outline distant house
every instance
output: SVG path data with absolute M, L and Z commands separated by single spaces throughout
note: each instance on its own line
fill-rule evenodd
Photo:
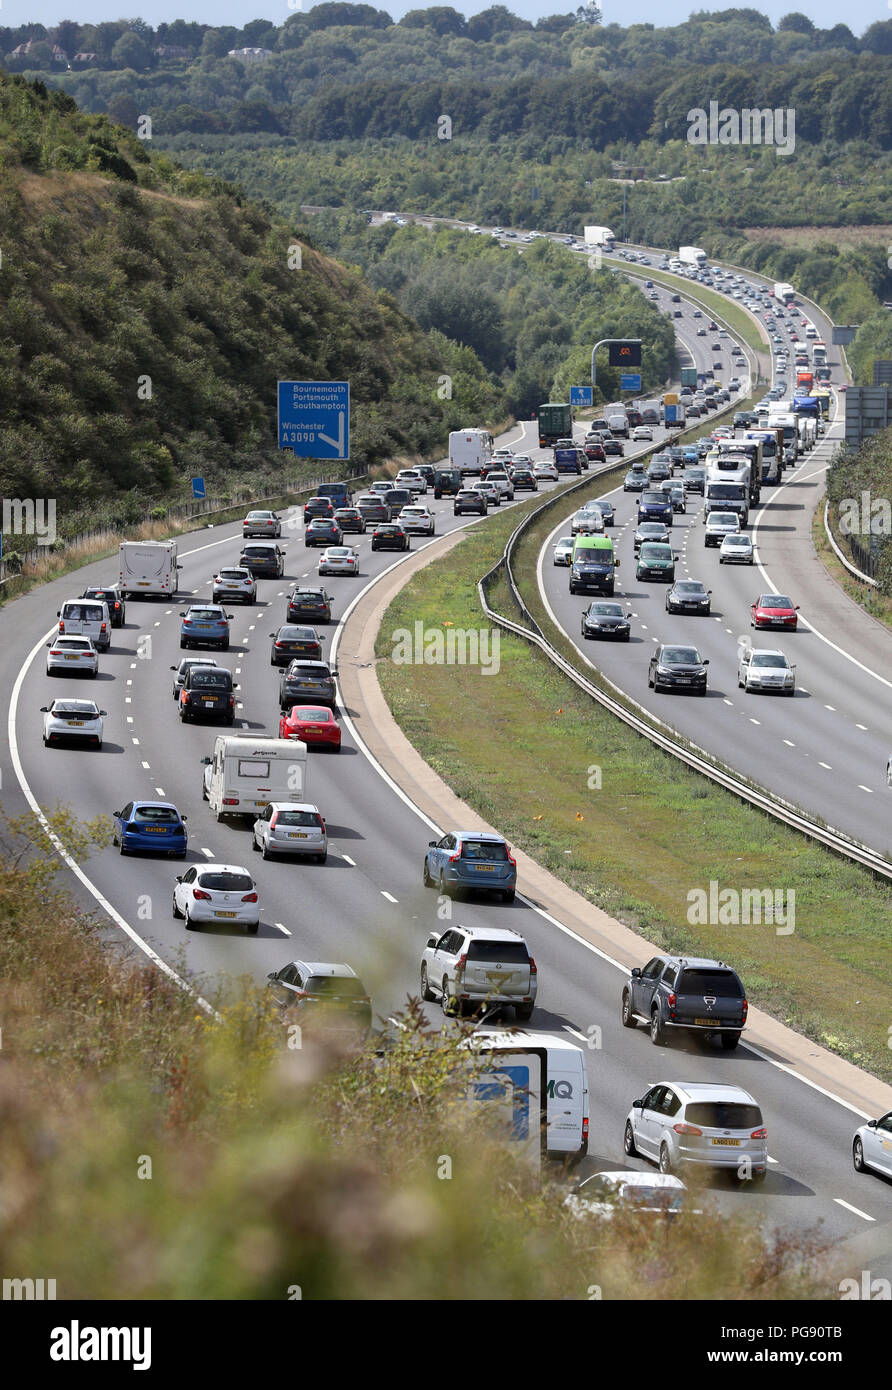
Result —
M 24 43 L 18 45 L 12 52 L 11 57 L 23 58 L 28 56 L 32 48 L 35 43 L 44 42 L 44 40 L 32 39 Z M 53 63 L 68 65 L 68 57 L 58 44 L 52 44 L 51 49 Z
M 74 64 L 89 64 L 97 61 L 97 54 L 94 52 L 81 52 L 74 55 L 72 62 Z
M 631 180 L 642 180 L 646 178 L 647 174 L 645 166 L 634 166 L 621 161 L 611 161 L 612 177 L 616 179 Z
M 249 47 L 229 51 L 227 56 L 235 58 L 246 63 L 252 63 L 263 62 L 274 55 L 273 51 L 263 48 Z
M 174 59 L 190 59 L 193 55 L 192 50 L 181 46 L 171 45 L 160 45 L 154 48 L 154 52 L 159 58 Z

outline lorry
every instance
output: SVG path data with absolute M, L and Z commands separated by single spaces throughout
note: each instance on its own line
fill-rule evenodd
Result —
M 485 429 L 466 428 L 462 430 L 451 432 L 449 436 L 449 463 L 452 468 L 458 468 L 463 476 L 482 476 L 491 463 L 493 451 L 493 439 L 489 431 Z
M 814 367 L 825 366 L 827 362 L 826 344 L 823 340 L 817 339 L 812 344 L 812 362 Z
M 119 546 L 119 576 L 121 599 L 145 596 L 171 598 L 176 594 L 180 565 L 177 558 L 177 540 L 121 542 Z
M 743 464 L 740 468 L 733 470 L 723 470 L 708 465 L 704 486 L 705 510 L 707 514 L 714 511 L 721 512 L 733 511 L 738 515 L 741 528 L 747 526 L 750 504 L 750 480 L 751 470 L 749 464 Z
M 786 466 L 795 462 L 798 456 L 798 428 L 797 417 L 793 411 L 791 402 L 781 402 L 781 409 L 769 409 L 768 420 L 768 429 L 781 429 L 783 433 L 783 465 Z
M 775 282 L 773 286 L 773 295 L 776 300 L 783 304 L 787 304 L 793 302 L 795 296 L 795 292 L 793 286 L 787 282 Z
M 683 367 L 680 374 L 682 387 L 687 386 L 695 387 L 697 384 L 697 369 L 695 365 L 694 367 Z
M 679 396 L 675 393 L 669 393 L 663 396 L 662 409 L 663 423 L 667 429 L 682 429 L 686 421 L 686 408 L 684 403 L 680 401 Z
M 801 370 L 797 372 L 797 381 L 796 383 L 798 388 L 803 388 L 806 394 L 810 393 L 814 383 L 814 376 L 811 370 Z
M 203 767 L 202 795 L 219 822 L 227 816 L 249 816 L 253 821 L 269 803 L 277 801 L 302 802 L 306 796 L 307 745 L 298 740 L 240 735 L 220 734 L 215 741 L 213 755 L 200 759 Z
M 717 463 L 722 470 L 726 471 L 738 468 L 745 462 L 751 471 L 748 481 L 751 505 L 755 505 L 760 499 L 763 452 L 761 440 L 748 438 L 741 440 L 719 441 Z M 712 453 L 706 457 L 708 467 Z
M 558 439 L 572 438 L 572 411 L 569 403 L 558 403 L 550 402 L 540 405 L 538 415 L 540 448 L 553 447 Z
M 705 251 L 700 248 L 693 246 L 680 246 L 678 253 L 678 259 L 682 265 L 701 267 L 705 265 L 707 261 L 707 257 Z
M 770 486 L 776 485 L 780 480 L 780 462 L 782 455 L 782 438 L 779 446 L 778 431 L 766 429 L 762 430 L 746 430 L 744 437 L 745 441 L 755 440 L 761 442 L 762 448 L 761 473 L 761 481 L 763 485 Z
M 584 239 L 587 245 L 598 246 L 607 251 L 613 251 L 615 244 L 615 237 L 613 233 L 608 227 L 600 226 L 584 226 Z

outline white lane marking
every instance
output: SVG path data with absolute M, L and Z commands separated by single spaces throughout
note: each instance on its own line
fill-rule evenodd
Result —
M 156 792 L 159 797 L 164 798 L 165 794 L 164 789 L 156 786 L 155 789 Z
M 382 895 L 390 902 L 395 904 L 399 901 L 395 897 L 385 890 L 380 890 Z
M 723 703 L 733 708 L 733 702 L 725 696 L 723 699 Z
M 128 703 L 132 703 L 132 699 L 129 695 L 124 697 L 124 702 L 130 704 Z
M 855 727 L 863 731 L 867 731 L 868 728 L 869 727 L 859 723 L 856 723 Z
M 131 685 L 132 687 L 133 682 L 132 678 L 128 678 L 126 681 L 126 686 L 130 687 Z
M 202 846 L 200 852 L 204 854 L 207 858 L 212 860 L 214 857 L 214 852 L 210 849 Z
M 784 744 L 792 748 L 796 746 L 795 743 L 790 740 L 786 738 L 782 740 Z
M 874 1222 L 875 1218 L 862 1211 L 841 1198 L 833 1198 L 835 1202 L 852 1213 L 868 1222 Z
M 205 1012 L 219 1020 L 219 1016 L 210 1004 L 167 964 L 129 924 L 85 873 L 50 826 L 25 776 L 17 742 L 16 723 L 20 694 L 27 673 L 34 659 L 57 630 L 55 625 L 40 637 L 26 657 L 17 674 L 11 694 L 7 723 L 7 738 L 12 766 L 26 801 L 55 849 L 68 867 L 112 920 L 127 936 L 166 976 L 188 993 Z
M 750 717 L 750 722 L 754 724 L 755 725 L 760 725 L 760 721 L 753 717 Z
M 589 1037 L 578 1030 L 568 1025 L 564 1025 L 564 1030 L 584 1043 L 588 1043 L 591 1039 Z
M 832 770 L 832 766 L 822 761 L 819 761 L 819 765 L 826 770 Z
M 130 665 L 130 669 L 136 669 L 137 662 L 132 662 Z
M 148 770 L 150 769 L 150 764 L 143 760 L 141 764 L 143 769 Z
M 341 858 L 350 866 L 355 867 L 355 862 L 349 856 L 345 854 L 341 854 Z
M 274 924 L 286 937 L 291 937 L 292 933 L 281 922 L 277 922 Z
M 866 786 L 862 784 L 857 784 L 858 788 L 870 794 L 873 794 L 873 789 Z
M 132 716 L 126 716 L 126 722 L 133 724 L 134 720 Z
M 132 744 L 139 747 L 140 741 L 138 737 L 132 736 Z
M 778 1160 L 769 1155 L 767 1157 L 767 1161 L 769 1165 L 773 1165 L 777 1166 L 779 1162 Z
M 825 709 L 832 712 L 836 712 L 835 708 L 831 705 L 827 704 L 824 705 Z

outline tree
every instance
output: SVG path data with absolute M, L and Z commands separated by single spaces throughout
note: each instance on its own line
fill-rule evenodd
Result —
M 51 67 L 53 59 L 51 44 L 45 40 L 39 40 L 33 43 L 26 56 L 26 63 L 28 67 L 39 69 L 46 69 Z
M 517 18 L 503 5 L 494 5 L 469 19 L 467 31 L 470 38 L 476 42 L 487 42 L 497 33 L 508 32 L 533 28 L 532 24 L 528 21 Z
M 69 59 L 80 49 L 80 43 L 81 25 L 69 20 L 63 20 L 51 30 L 48 36 L 51 42 L 56 43 L 63 51 Z
M 451 7 L 442 6 L 409 11 L 399 22 L 400 27 L 413 28 L 431 28 L 440 36 L 453 36 L 464 35 L 467 30 L 467 22 L 464 16 Z
M 108 105 L 108 113 L 109 119 L 116 123 L 135 129 L 139 113 L 139 108 L 134 100 L 128 94 L 120 93 L 111 98 Z
M 220 58 L 225 56 L 233 46 L 229 37 L 225 32 L 218 29 L 211 28 L 206 31 L 202 40 L 199 52 L 200 58 Z
M 812 20 L 800 12 L 793 12 L 783 17 L 778 24 L 778 32 L 790 31 L 810 35 L 815 32 L 815 26 Z
M 116 66 L 123 69 L 128 68 L 138 72 L 145 71 L 150 65 L 152 57 L 151 51 L 145 40 L 138 34 L 132 31 L 126 31 L 117 41 L 112 49 L 111 57 Z
M 582 25 L 593 26 L 600 25 L 602 17 L 600 8 L 593 0 L 589 0 L 584 6 L 579 6 L 575 13 L 575 22 Z
M 336 0 L 329 0 L 329 2 L 315 5 L 309 12 L 307 17 L 310 29 L 323 29 L 332 27 L 353 26 L 381 29 L 393 26 L 393 21 L 390 15 L 369 5 L 341 3 Z
M 246 24 L 241 32 L 238 43 L 233 46 L 242 47 L 256 47 L 261 46 L 258 41 L 260 36 L 266 34 L 269 29 L 273 27 L 271 21 L 267 19 L 255 19 Z
M 888 56 L 892 53 L 892 19 L 871 24 L 863 35 L 861 42 L 862 51 Z

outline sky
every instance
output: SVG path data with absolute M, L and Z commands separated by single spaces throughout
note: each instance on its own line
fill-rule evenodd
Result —
M 278 26 L 296 10 L 312 8 L 310 0 L 241 0 L 0 0 L 0 25 L 11 28 L 29 22 L 39 22 L 49 27 L 66 18 L 93 23 L 138 15 L 153 26 L 179 18 L 202 23 L 242 27 L 252 19 L 265 17 Z M 602 0 L 603 23 L 651 23 L 658 27 L 680 22 L 693 11 L 738 7 L 753 8 L 768 16 L 775 25 L 782 16 L 793 11 L 805 13 L 818 27 L 828 28 L 842 21 L 858 36 L 872 23 L 892 19 L 892 0 L 850 0 L 842 7 L 837 0 L 761 0 L 731 0 L 715 5 L 706 0 L 676 8 L 661 0 Z M 501 0 L 514 14 L 532 21 L 551 14 L 572 12 L 581 0 Z M 398 19 L 411 9 L 428 7 L 420 0 L 401 0 L 393 5 L 381 0 L 366 0 Z M 453 2 L 453 7 L 468 17 L 488 7 L 491 0 L 479 0 L 471 4 Z

